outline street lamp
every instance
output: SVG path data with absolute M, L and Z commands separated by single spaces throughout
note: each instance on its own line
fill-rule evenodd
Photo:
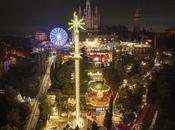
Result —
M 79 29 L 85 30 L 85 28 L 83 26 L 86 24 L 83 21 L 83 19 L 79 19 L 76 13 L 77 12 L 74 12 L 73 17 L 74 18 L 70 20 L 72 21 L 67 24 L 70 26 L 68 30 L 72 30 L 73 28 L 73 39 L 75 46 L 74 58 L 75 60 L 75 79 L 76 95 L 76 125 L 79 126 L 80 120 L 80 53 L 79 38 Z

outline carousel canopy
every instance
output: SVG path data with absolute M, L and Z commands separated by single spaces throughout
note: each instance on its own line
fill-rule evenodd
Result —
M 96 82 L 92 84 L 91 87 L 93 90 L 100 91 L 104 91 L 109 89 L 109 87 L 102 82 Z

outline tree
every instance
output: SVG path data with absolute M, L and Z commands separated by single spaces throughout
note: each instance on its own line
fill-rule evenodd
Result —
M 105 67 L 103 70 L 103 75 L 107 85 L 108 85 L 115 91 L 118 87 L 121 82 L 121 80 L 119 76 L 118 71 L 113 68 L 113 66 L 107 66 L 109 67 Z
M 18 130 L 18 128 L 14 126 L 12 128 L 8 123 L 7 125 L 0 127 L 0 130 Z
M 112 113 L 107 110 L 106 109 L 105 118 L 104 116 L 104 121 L 103 125 L 108 129 L 106 130 L 111 130 L 112 124 Z
M 50 117 L 51 111 L 51 105 L 46 96 L 40 98 L 40 103 L 39 107 L 40 111 L 40 119 L 44 120 L 45 121 Z
M 60 70 L 56 70 L 57 72 L 56 80 L 55 85 L 52 85 L 56 87 L 56 88 L 63 89 L 61 90 L 67 93 L 72 92 L 70 93 L 74 92 L 74 87 L 75 83 L 74 82 L 74 78 L 73 80 L 71 76 L 74 74 L 75 67 L 74 69 L 75 64 L 73 60 L 69 60 L 71 61 L 68 61 L 62 65 L 59 69 Z M 87 84 L 90 79 L 88 75 L 88 70 L 91 66 L 90 64 L 85 61 L 86 60 L 81 59 L 80 62 L 81 69 L 80 70 L 80 77 L 81 75 L 80 82 L 81 90 L 79 91 L 84 92 L 87 88 Z
M 121 72 L 119 74 L 124 78 L 126 78 L 126 76 L 131 76 L 139 73 L 139 62 L 133 57 L 129 55 L 125 55 L 123 56 L 119 56 L 115 62 L 115 63 L 114 67 L 119 71 Z M 130 66 L 130 69 L 127 68 Z
M 20 109 L 15 108 L 11 109 L 11 110 L 7 115 L 6 119 L 8 123 L 12 126 L 17 126 L 18 128 L 22 127 L 19 125 L 21 125 L 20 120 L 20 115 L 19 110 Z
M 139 111 L 141 108 L 142 104 L 142 100 L 143 96 L 145 93 L 145 89 L 141 83 L 140 85 L 140 80 L 129 80 L 127 84 L 123 85 L 123 84 L 121 85 L 118 91 L 118 95 L 116 101 L 115 100 L 115 105 L 119 112 L 120 113 L 123 115 L 123 120 L 126 124 L 127 123 L 133 120 L 134 116 L 134 113 Z
M 79 130 L 78 124 L 75 129 L 75 130 Z
M 0 81 L 1 81 L 1 87 L 4 88 L 5 88 L 6 85 L 11 86 L 16 90 L 19 90 L 22 96 L 23 95 L 24 95 L 28 97 L 35 97 L 39 89 L 39 74 L 35 63 L 30 63 L 30 62 L 28 63 L 18 64 L 14 66 L 2 77 Z
M 106 111 L 104 121 L 104 126 L 108 129 L 106 130 L 111 130 L 112 124 L 113 108 L 113 94 L 110 99 L 109 106 L 108 110 Z
M 4 100 L 6 100 L 8 104 L 14 106 L 12 105 L 17 104 L 18 101 L 16 100 L 17 92 L 12 86 L 10 86 L 6 85 L 5 91 L 8 96 L 5 96 L 6 99 Z
M 174 81 L 175 73 L 175 65 L 164 65 L 162 69 L 158 72 L 156 72 L 153 76 L 153 81 L 151 82 L 149 82 L 149 86 L 148 95 L 151 101 L 152 102 L 159 106 L 159 112 L 156 124 L 156 126 L 155 130 L 166 130 L 164 129 L 170 130 L 174 130 L 175 126 L 174 124 L 175 118 L 175 111 L 174 113 L 175 106 L 173 105 L 172 105 L 175 99 L 175 87 L 174 89 L 175 83 L 175 79 Z
M 93 121 L 92 124 L 92 130 L 98 130 L 97 124 L 96 121 Z

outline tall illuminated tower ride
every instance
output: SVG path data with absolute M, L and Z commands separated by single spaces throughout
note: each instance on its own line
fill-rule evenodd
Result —
M 68 30 L 74 29 L 73 30 L 73 41 L 75 45 L 75 50 L 74 54 L 75 62 L 75 79 L 76 95 L 76 125 L 78 125 L 79 127 L 80 121 L 80 54 L 79 39 L 79 29 L 85 30 L 83 26 L 86 24 L 83 21 L 83 19 L 79 19 L 76 13 L 77 12 L 74 12 L 73 17 L 74 18 L 70 20 L 72 21 L 67 24 L 70 26 Z

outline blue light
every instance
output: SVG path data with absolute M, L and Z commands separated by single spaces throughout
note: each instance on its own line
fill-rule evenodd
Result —
M 57 27 L 59 28 L 54 28 L 50 33 L 50 41 L 54 44 L 58 46 L 62 46 L 66 43 L 68 39 L 68 35 L 66 31 L 64 29 Z

